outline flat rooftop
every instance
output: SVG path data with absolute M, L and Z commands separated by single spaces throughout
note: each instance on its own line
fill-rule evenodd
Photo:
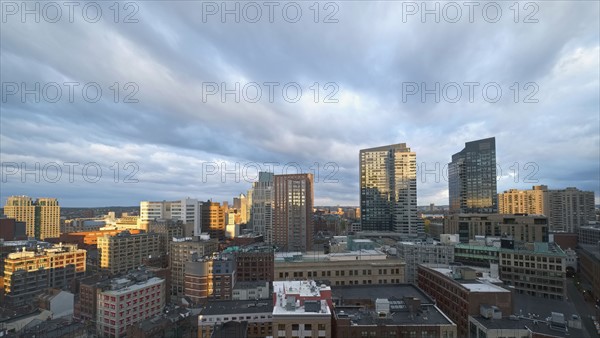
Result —
M 340 252 L 325 254 L 322 252 L 315 252 L 317 251 L 303 253 L 299 252 L 281 252 L 275 253 L 275 263 L 290 262 L 308 262 L 331 261 L 358 260 L 387 260 L 387 254 L 375 249 L 363 249 L 361 250 Z
M 273 313 L 273 308 L 272 299 L 267 300 L 262 300 L 258 301 L 252 300 L 236 300 L 214 301 L 208 301 L 200 314 L 200 319 L 203 316 L 226 315 L 231 314 L 240 314 L 269 313 Z
M 434 301 L 424 292 L 413 284 L 398 284 L 396 285 L 369 285 L 347 286 L 336 286 L 332 291 L 334 299 L 338 304 L 335 308 L 335 314 L 338 319 L 342 319 L 346 318 L 350 319 L 353 325 L 450 325 L 455 324 L 434 305 Z M 381 318 L 375 310 L 377 299 L 387 299 L 389 302 L 390 313 L 385 318 Z M 411 313 L 408 306 L 405 302 L 405 298 L 416 299 L 420 300 L 420 305 L 417 310 Z M 372 304 L 355 305 L 358 300 L 362 301 L 366 300 L 370 300 Z
M 276 293 L 298 295 L 301 297 L 320 297 L 320 290 L 326 291 L 330 291 L 331 289 L 329 286 L 319 285 L 312 281 L 273 281 L 273 291 Z
M 455 280 L 458 283 L 472 292 L 511 292 L 500 286 L 491 283 L 501 283 L 500 279 L 491 277 L 485 274 L 485 271 L 480 271 L 476 268 L 468 267 L 469 268 L 476 271 L 482 273 L 482 277 L 475 279 L 470 279 L 454 278 L 451 269 L 447 268 L 435 267 L 428 267 L 431 269 L 438 272 L 443 274 L 451 279 Z
M 420 299 L 421 303 L 433 305 L 435 301 L 421 289 L 412 284 L 386 284 L 384 285 L 364 285 L 342 286 L 335 286 L 332 290 L 333 299 L 342 301 L 356 299 L 371 299 L 374 301 L 378 298 L 395 298 L 411 297 Z

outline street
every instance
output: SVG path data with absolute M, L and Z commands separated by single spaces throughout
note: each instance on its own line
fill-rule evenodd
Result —
M 577 289 L 574 283 L 575 283 L 573 279 L 567 277 L 567 294 L 570 301 L 574 303 L 575 306 L 581 317 L 583 325 L 585 329 L 591 337 L 600 337 L 594 325 L 593 321 L 590 317 L 594 312 L 592 305 L 584 300 L 583 296 Z

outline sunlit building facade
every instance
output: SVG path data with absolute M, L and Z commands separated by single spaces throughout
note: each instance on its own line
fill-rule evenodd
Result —
M 28 237 L 32 237 L 43 240 L 49 238 L 58 238 L 60 235 L 60 207 L 56 198 L 39 198 L 34 202 L 29 196 L 9 196 L 4 207 L 4 212 L 8 217 L 16 219 L 17 221 L 26 223 L 26 233 Z

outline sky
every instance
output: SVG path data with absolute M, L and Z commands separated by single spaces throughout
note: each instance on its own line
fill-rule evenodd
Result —
M 405 142 L 417 155 L 418 205 L 448 205 L 447 162 L 470 141 L 495 136 L 499 192 L 512 188 L 527 189 L 543 183 L 553 189 L 572 187 L 594 192 L 600 204 L 600 10 L 598 1 L 481 2 L 409 1 L 268 2 L 154 1 L 106 2 L 3 2 L 0 38 L 2 97 L 0 109 L 0 158 L 2 173 L 0 200 L 3 205 L 8 196 L 56 197 L 64 207 L 138 205 L 141 200 L 173 200 L 187 197 L 217 201 L 229 200 L 250 188 L 259 170 L 286 173 L 309 172 L 315 175 L 315 205 L 359 205 L 358 156 L 360 149 Z

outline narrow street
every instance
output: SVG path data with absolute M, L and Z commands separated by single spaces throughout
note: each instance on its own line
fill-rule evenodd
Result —
M 575 283 L 573 279 L 567 277 L 567 293 L 570 301 L 573 302 L 582 319 L 583 326 L 588 333 L 590 337 L 600 337 L 597 332 L 592 319 L 590 317 L 594 312 L 593 306 L 585 301 L 582 294 L 578 291 L 574 283 Z

